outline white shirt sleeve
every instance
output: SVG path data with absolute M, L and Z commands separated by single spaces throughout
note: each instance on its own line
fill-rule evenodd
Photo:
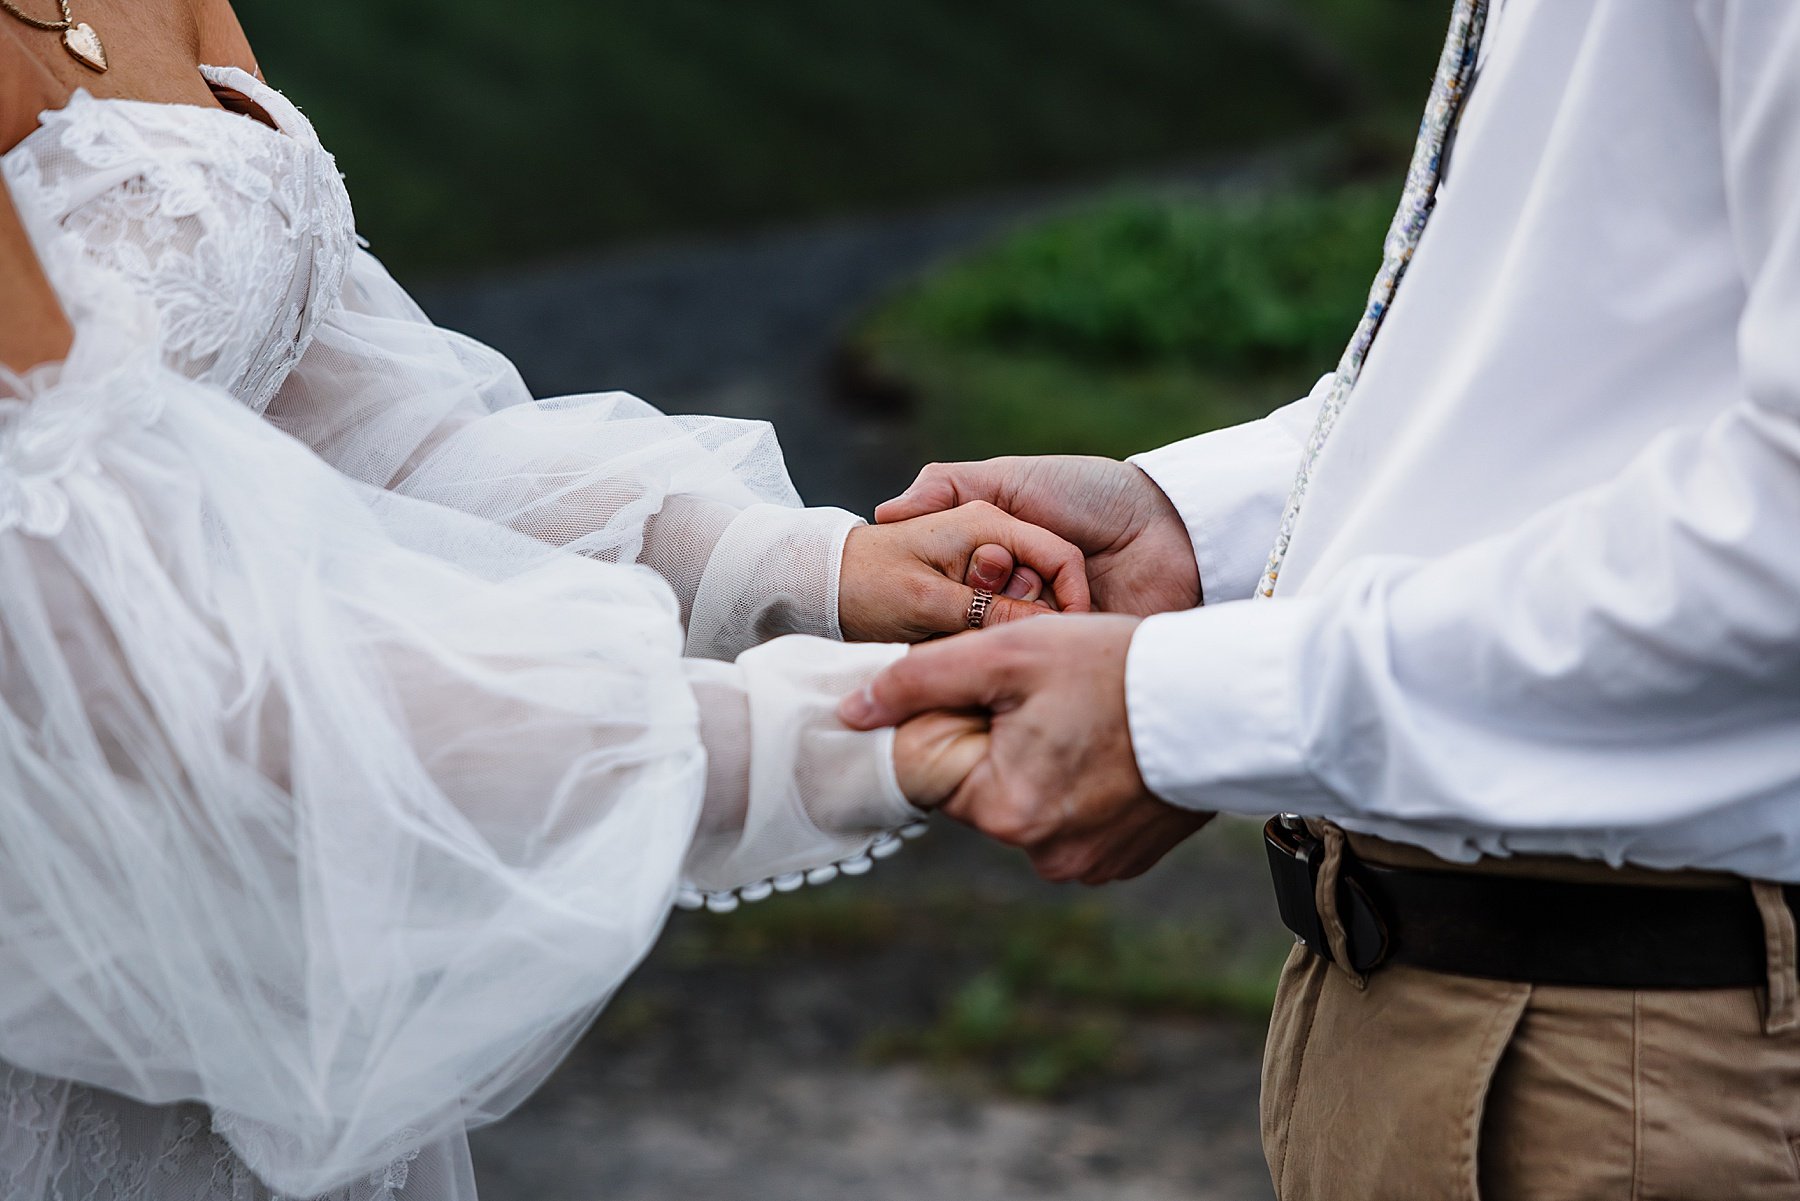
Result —
M 1311 426 L 1331 375 L 1320 380 L 1310 395 L 1264 418 L 1190 438 L 1130 459 L 1168 496 L 1183 519 L 1193 544 L 1206 605 L 1251 597 L 1263 573 Z
M 1553 505 L 1519 527 L 1437 559 L 1369 558 L 1352 563 L 1313 595 L 1152 618 L 1137 633 L 1127 670 L 1130 716 L 1140 764 L 1151 789 L 1177 804 L 1251 812 L 1292 809 L 1343 819 L 1453 855 L 1598 845 L 1651 866 L 1720 866 L 1745 874 L 1800 881 L 1800 577 L 1800 137 L 1800 7 L 1750 1 L 1712 6 L 1726 126 L 1728 204 L 1748 287 L 1739 340 L 1744 397 L 1708 427 L 1659 436 L 1614 480 Z M 1706 821 L 1708 838 L 1638 856 L 1634 832 Z

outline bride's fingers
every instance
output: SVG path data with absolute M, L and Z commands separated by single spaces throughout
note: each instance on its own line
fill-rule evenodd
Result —
M 897 779 L 908 800 L 919 809 L 935 809 L 948 799 L 986 755 L 988 744 L 988 720 L 983 716 L 960 713 L 933 712 L 913 718 L 896 729 L 893 753 Z
M 1011 599 L 1037 603 L 1043 595 L 1044 581 L 1036 571 L 1023 564 L 1016 564 L 1009 551 L 995 544 L 986 544 L 973 551 L 964 583 L 973 589 L 983 589 Z
M 1028 616 L 1039 616 L 1053 611 L 1040 604 L 1013 600 L 987 589 L 981 591 L 993 594 L 984 608 L 975 604 L 978 590 L 928 569 L 914 584 L 910 592 L 914 606 L 912 618 L 923 636 L 956 634 L 972 629 L 984 628 Z
M 1028 565 L 1039 576 L 1040 594 L 1046 581 L 1059 609 L 1067 612 L 1086 611 L 1092 608 L 1084 554 L 1073 544 L 1042 528 L 1023 521 L 986 502 L 973 502 L 954 511 L 967 537 L 979 545 L 991 543 L 1004 548 L 1014 558 L 1015 572 Z
M 991 594 L 984 607 L 976 603 L 978 590 L 938 571 L 921 565 L 921 573 L 907 590 L 911 611 L 910 620 L 919 631 L 919 636 L 948 635 L 995 625 L 1029 616 L 1039 616 L 1052 611 L 1040 604 L 1010 599 L 988 588 L 978 591 Z
M 1044 600 L 1022 601 L 996 596 L 989 607 L 981 628 L 988 628 L 1009 622 L 1048 615 L 1056 612 Z
M 1041 576 L 1029 566 L 1020 564 L 1015 569 L 1002 593 L 1006 597 L 1022 601 L 1049 604 L 1043 600 L 1044 582 Z

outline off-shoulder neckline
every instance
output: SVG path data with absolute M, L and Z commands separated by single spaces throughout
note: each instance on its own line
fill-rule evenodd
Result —
M 96 97 L 85 88 L 76 88 L 61 106 L 40 111 L 38 125 L 10 148 L 0 154 L 0 165 L 26 149 L 50 128 L 53 119 L 82 105 L 98 105 L 210 114 L 206 119 L 224 118 L 236 124 L 254 126 L 262 135 L 297 143 L 311 140 L 312 129 L 280 92 L 241 67 L 199 64 L 196 69 L 209 84 L 249 85 L 258 104 L 268 115 L 273 125 L 220 104 L 209 105 L 180 101 L 148 100 L 130 97 Z M 273 106 L 264 102 L 271 98 L 281 103 Z

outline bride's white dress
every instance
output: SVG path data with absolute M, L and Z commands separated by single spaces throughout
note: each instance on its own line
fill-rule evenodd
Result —
M 901 652 L 836 643 L 836 570 L 852 516 L 800 509 L 769 430 L 755 423 L 669 417 L 623 394 L 534 402 L 501 355 L 431 324 L 356 241 L 349 202 L 331 159 L 294 107 L 242 71 L 206 69 L 211 83 L 249 96 L 279 128 L 233 111 L 76 97 L 0 161 L 5 182 L 78 333 L 68 362 L 0 381 L 0 1141 L 0 1195 L 11 1201 L 203 1201 L 326 1194 L 348 1201 L 461 1201 L 472 1195 L 465 1129 L 505 1112 L 536 1085 L 648 948 L 682 890 L 716 904 L 866 864 L 914 814 L 893 782 L 890 738 L 845 732 L 830 716 L 835 700 Z

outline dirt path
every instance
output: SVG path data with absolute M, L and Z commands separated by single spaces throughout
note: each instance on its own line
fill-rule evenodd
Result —
M 870 1054 L 893 1031 L 932 1029 L 982 965 L 927 922 L 978 923 L 1091 903 L 1093 895 L 1043 887 L 1018 861 L 957 830 L 939 830 L 869 877 L 778 901 L 803 933 L 813 909 L 841 889 L 895 914 L 904 936 L 830 948 L 776 938 L 750 957 L 701 951 L 733 917 L 685 915 L 563 1069 L 520 1113 L 476 1138 L 484 1201 L 1263 1201 L 1270 1195 L 1255 1128 L 1261 1029 L 1251 1020 L 1190 1015 L 1132 1016 L 1117 1037 L 1125 1062 L 1044 1100 L 1025 1100 L 1001 1088 L 978 1066 Z M 510 353 L 540 396 L 623 387 L 670 408 L 774 420 L 808 501 L 865 511 L 909 481 L 919 459 L 899 424 L 830 403 L 828 355 L 844 324 L 885 290 L 935 259 L 1063 198 L 1025 197 L 709 245 L 693 245 L 420 289 L 436 319 Z M 1124 923 L 1182 920 L 1219 931 L 1225 945 L 1280 944 L 1252 831 L 1238 827 L 1199 838 L 1147 879 L 1099 895 Z
M 888 1062 L 869 1051 L 885 1032 L 930 1028 L 979 964 L 935 947 L 939 934 L 906 923 L 942 921 L 944 896 L 955 896 L 961 920 L 982 923 L 1010 907 L 1057 907 L 1090 898 L 1039 884 L 1014 858 L 944 827 L 864 878 L 769 902 L 801 912 L 853 890 L 860 900 L 897 907 L 904 934 L 845 950 L 774 942 L 748 959 L 694 951 L 736 915 L 678 915 L 664 943 L 555 1078 L 512 1119 L 477 1135 L 475 1152 L 485 1201 L 1266 1201 L 1270 1193 L 1255 1124 L 1262 1027 L 1248 1019 L 1189 1015 L 1129 1019 L 1123 1068 L 1080 1083 L 1055 1100 L 1028 1100 L 1007 1092 L 976 1065 Z M 1104 895 L 1122 919 L 1152 922 L 1174 914 L 1218 924 L 1232 939 L 1269 940 L 1272 921 L 1260 862 L 1246 852 L 1248 830 L 1236 828 L 1203 835 L 1150 877 Z
M 910 479 L 913 456 L 896 443 L 896 426 L 830 404 L 828 363 L 831 347 L 847 322 L 888 288 L 937 257 L 1002 227 L 1020 213 L 1025 202 L 1006 201 L 870 222 L 851 221 L 719 243 L 678 246 L 420 290 L 435 320 L 498 346 L 518 361 L 534 393 L 541 396 L 615 389 L 633 392 L 668 410 L 761 418 L 775 423 L 797 483 L 810 503 L 843 505 L 863 512 Z

